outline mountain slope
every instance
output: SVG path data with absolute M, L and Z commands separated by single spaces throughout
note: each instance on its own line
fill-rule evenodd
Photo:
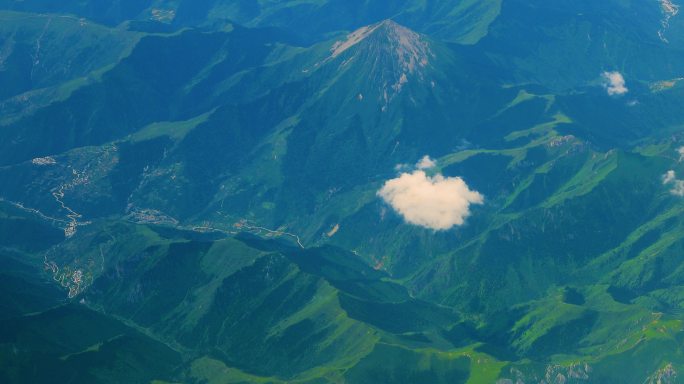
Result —
M 675 3 L 624 1 L 553 3 L 541 1 L 401 1 L 388 5 L 377 2 L 299 1 L 114 2 L 98 9 L 99 2 L 0 2 L 3 13 L 0 77 L 10 82 L 0 108 L 0 240 L 2 328 L 0 380 L 15 382 L 47 381 L 36 362 L 51 366 L 60 380 L 79 368 L 78 380 L 93 382 L 300 382 L 613 383 L 675 382 L 684 365 L 681 348 L 682 326 L 682 146 L 682 21 Z M 401 202 L 386 196 L 387 185 L 403 193 Z M 36 48 L 45 66 L 33 71 Z M 444 184 L 454 186 L 443 200 L 438 194 Z M 430 219 L 449 217 L 450 229 Z

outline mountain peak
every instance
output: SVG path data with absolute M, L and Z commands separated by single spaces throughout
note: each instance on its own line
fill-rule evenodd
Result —
M 395 96 L 409 83 L 424 83 L 427 76 L 427 69 L 431 60 L 435 57 L 427 40 L 421 35 L 391 20 L 385 20 L 374 24 L 362 27 L 348 34 L 345 38 L 334 43 L 330 49 L 330 55 L 325 62 L 335 61 L 340 68 L 349 69 L 353 68 L 357 76 L 362 76 L 367 90 L 379 91 L 379 96 L 383 112 Z
M 432 55 L 427 41 L 419 34 L 391 20 L 387 19 L 372 25 L 362 27 L 347 35 L 346 39 L 338 41 L 331 47 L 331 57 L 336 58 L 354 47 L 363 45 L 377 55 L 388 52 L 396 61 L 404 73 L 414 73 L 418 68 L 427 66 Z

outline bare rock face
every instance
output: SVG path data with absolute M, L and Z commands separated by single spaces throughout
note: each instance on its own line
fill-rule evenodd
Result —
M 677 372 L 671 363 L 669 363 L 664 367 L 660 369 L 648 378 L 645 382 L 649 384 L 673 384 L 678 382 L 677 377 Z
M 360 63 L 368 68 L 369 83 L 380 87 L 382 100 L 387 106 L 395 95 L 399 94 L 407 83 L 414 81 L 425 82 L 425 72 L 431 61 L 435 56 L 427 40 L 419 34 L 390 20 L 386 20 L 378 23 L 360 28 L 347 35 L 346 39 L 335 42 L 331 48 L 329 60 L 340 59 L 340 67 L 344 68 L 353 62 Z
M 410 73 L 414 73 L 418 67 L 424 67 L 428 64 L 431 54 L 428 43 L 417 33 L 390 20 L 386 20 L 373 25 L 363 27 L 349 34 L 346 40 L 336 42 L 331 49 L 331 56 L 336 57 L 348 50 L 350 48 L 362 42 L 367 41 L 371 46 L 367 48 L 373 49 L 378 53 L 390 54 L 402 70 Z

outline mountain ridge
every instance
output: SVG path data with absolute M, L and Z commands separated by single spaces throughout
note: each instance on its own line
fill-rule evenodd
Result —
M 94 1 L 0 0 L 1 17 L 0 56 L 5 58 L 0 78 L 15 81 L 2 104 L 0 137 L 0 323 L 0 382 L 35 383 L 58 381 L 75 371 L 87 382 L 286 383 L 610 383 L 676 382 L 684 367 L 684 291 L 682 197 L 684 127 L 681 18 L 662 3 L 615 0 L 554 3 L 538 0 L 341 1 L 116 1 L 102 8 Z M 28 81 L 38 43 L 49 73 L 35 82 Z M 159 357 L 158 364 L 139 364 L 142 355 Z M 389 184 L 401 200 L 380 192 Z M 460 220 L 439 221 L 457 211 Z M 477 200 L 460 193 L 477 190 Z

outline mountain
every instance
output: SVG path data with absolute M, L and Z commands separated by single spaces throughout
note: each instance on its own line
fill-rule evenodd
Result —
M 404 0 L 388 4 L 370 1 L 128 1 L 0 2 L 0 158 L 0 381 L 10 383 L 63 381 L 157 383 L 678 383 L 684 366 L 682 347 L 682 194 L 684 40 L 678 5 L 670 1 L 424 1 Z
M 276 27 L 305 41 L 312 43 L 329 33 L 344 30 L 353 30 L 364 25 L 368 25 L 383 19 L 395 18 L 402 23 L 426 33 L 434 34 L 449 41 L 468 43 L 476 42 L 486 33 L 487 27 L 496 17 L 501 7 L 501 0 L 473 1 L 462 1 L 424 2 L 413 0 L 402 0 L 389 5 L 362 1 L 319 0 L 307 2 L 289 0 L 278 2 L 250 0 L 244 1 L 211 0 L 193 1 L 136 1 L 86 2 L 70 0 L 57 4 L 41 0 L 29 0 L 25 1 L 3 0 L 0 4 L 0 9 L 28 12 L 45 12 L 76 15 L 110 26 L 129 22 L 134 28 L 160 30 L 176 30 L 185 27 L 198 27 L 212 29 L 221 29 L 227 24 L 234 23 L 251 27 Z M 341 17 L 329 17 L 334 14 Z

